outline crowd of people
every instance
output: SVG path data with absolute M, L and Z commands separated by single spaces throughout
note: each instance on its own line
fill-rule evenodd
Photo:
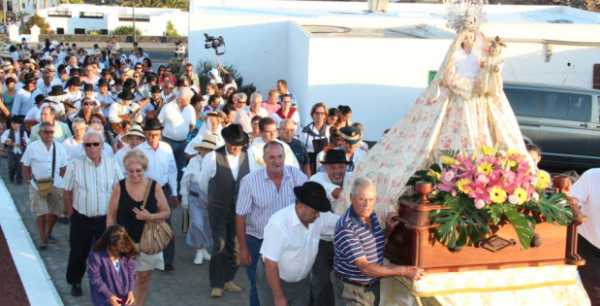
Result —
M 267 94 L 240 91 L 234 79 L 224 68 L 218 67 L 199 77 L 191 63 L 183 64 L 177 73 L 169 64 L 155 67 L 143 49 L 134 45 L 133 50 L 124 50 L 114 40 L 104 48 L 85 49 L 73 44 L 46 42 L 34 48 L 24 43 L 10 47 L 10 57 L 4 58 L 0 66 L 0 140 L 9 165 L 9 180 L 15 184 L 28 184 L 31 209 L 36 218 L 38 233 L 37 243 L 40 251 L 53 246 L 53 228 L 59 220 L 69 224 L 69 255 L 66 276 L 73 296 L 83 296 L 81 284 L 87 271 L 94 305 L 144 305 L 153 270 L 175 271 L 175 247 L 173 234 L 162 226 L 171 223 L 172 211 L 183 208 L 189 220 L 185 241 L 196 253 L 190 260 L 197 264 L 209 263 L 210 297 L 247 292 L 249 305 L 377 305 L 379 297 L 379 278 L 398 274 L 413 279 L 423 275 L 419 268 L 386 264 L 383 260 L 384 237 L 395 225 L 393 218 L 386 221 L 385 232 L 372 209 L 375 204 L 375 185 L 366 178 L 355 179 L 348 199 L 343 196 L 344 182 L 350 179 L 354 166 L 370 148 L 363 138 L 363 125 L 353 122 L 351 108 L 347 106 L 329 107 L 323 102 L 312 105 L 307 125 L 301 125 L 300 103 L 289 89 L 285 80 L 277 80 Z M 249 284 L 236 284 L 234 280 L 239 267 L 245 268 Z M 161 250 L 147 251 L 148 236 L 161 245 Z M 348 207 L 344 213 L 336 214 L 334 207 Z

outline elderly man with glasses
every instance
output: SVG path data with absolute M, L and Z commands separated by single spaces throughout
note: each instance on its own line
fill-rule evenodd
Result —
M 86 260 L 93 241 L 98 240 L 106 228 L 106 216 L 113 185 L 124 177 L 117 164 L 111 157 L 103 156 L 102 149 L 104 142 L 102 133 L 90 127 L 83 137 L 83 146 L 85 153 L 83 158 L 75 159 L 68 165 L 64 179 L 64 207 L 70 219 L 70 237 L 69 242 L 70 250 L 66 275 L 67 281 L 71 286 L 71 296 L 82 296 L 81 282 L 86 268 Z
M 21 160 L 23 165 L 22 170 L 25 181 L 30 183 L 29 191 L 32 211 L 35 216 L 39 232 L 39 246 L 40 250 L 46 249 L 49 239 L 52 240 L 51 234 L 58 217 L 63 211 L 62 202 L 62 180 L 68 160 L 66 151 L 61 143 L 54 140 L 55 127 L 49 122 L 42 122 L 39 126 L 39 133 L 40 139 L 32 142 L 25 151 Z

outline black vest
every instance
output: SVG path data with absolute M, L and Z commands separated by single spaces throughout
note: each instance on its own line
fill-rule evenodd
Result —
M 246 151 L 242 151 L 239 157 L 239 167 L 237 179 L 234 179 L 227 159 L 225 145 L 215 151 L 216 159 L 216 172 L 214 177 L 210 179 L 208 187 L 208 205 L 218 206 L 224 209 L 224 212 L 230 214 L 235 213 L 235 208 L 241 179 L 249 173 L 249 164 Z

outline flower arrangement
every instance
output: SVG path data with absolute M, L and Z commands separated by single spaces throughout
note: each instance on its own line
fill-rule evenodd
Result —
M 510 223 L 516 232 L 522 249 L 529 248 L 532 242 L 536 223 L 545 222 L 567 225 L 571 222 L 573 215 L 564 195 L 559 193 L 551 194 L 545 192 L 551 185 L 551 177 L 547 172 L 533 168 L 524 156 L 513 150 L 502 151 L 489 147 L 483 147 L 480 151 L 470 155 L 454 152 L 447 152 L 427 170 L 418 171 L 409 182 L 410 186 L 424 182 L 432 183 L 434 191 L 430 195 L 431 201 L 442 205 L 442 209 L 431 212 L 431 223 L 439 225 L 436 229 L 436 239 L 451 249 L 459 249 L 465 245 L 476 245 L 487 238 L 502 224 Z

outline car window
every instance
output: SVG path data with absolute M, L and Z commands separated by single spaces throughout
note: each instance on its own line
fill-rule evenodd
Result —
M 550 118 L 568 120 L 567 113 L 568 115 L 569 104 L 568 95 L 563 93 L 551 92 L 543 92 L 544 99 L 544 113 L 546 118 Z
M 509 88 L 505 88 L 505 93 L 516 115 L 521 116 L 542 117 L 544 114 L 544 108 L 542 108 L 543 102 L 543 96 L 542 92 L 533 90 L 523 89 Z
M 567 118 L 569 120 L 577 121 L 581 121 L 585 122 L 590 121 L 591 115 L 591 96 L 587 95 L 575 94 L 569 94 L 569 104 Z

